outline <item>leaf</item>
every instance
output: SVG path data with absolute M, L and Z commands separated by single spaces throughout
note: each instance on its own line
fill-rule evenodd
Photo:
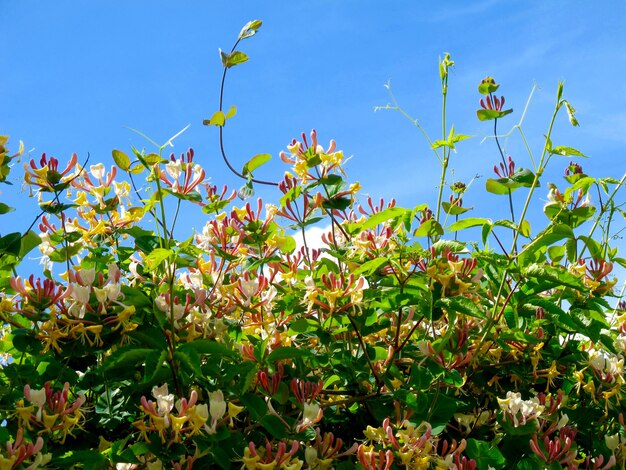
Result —
M 248 161 L 243 167 L 242 174 L 246 176 L 250 175 L 255 170 L 266 163 L 271 159 L 271 154 L 257 154 Z
M 130 169 L 130 159 L 127 154 L 119 150 L 115 149 L 112 152 L 112 156 L 114 160 L 116 165 L 122 170 L 127 171 Z
M 144 266 L 145 270 L 150 271 L 154 271 L 158 267 L 168 258 L 173 255 L 173 251 L 168 249 L 162 248 L 156 248 L 149 253 L 144 259 Z
M 517 224 L 509 220 L 503 219 L 495 222 L 492 226 L 503 226 L 508 228 L 514 231 L 519 231 L 522 236 L 529 238 L 530 234 L 530 223 L 526 220 L 522 221 L 521 227 Z
M 435 306 L 438 307 L 444 308 L 449 311 L 453 311 L 474 317 L 484 319 L 486 317 L 483 311 L 470 299 L 460 296 L 441 298 L 435 302 Z
M 516 170 L 514 174 L 509 177 L 494 179 L 491 178 L 486 181 L 486 190 L 491 193 L 500 195 L 509 193 L 521 187 L 531 187 L 535 179 L 535 175 L 530 170 L 521 168 Z M 540 187 L 539 182 L 537 182 L 537 187 Z
M 599 259 L 604 259 L 603 250 L 604 252 L 602 245 L 597 241 L 591 237 L 581 235 L 578 238 L 583 241 L 585 245 L 589 251 L 592 258 Z
M 552 323 L 559 328 L 564 330 L 568 333 L 575 333 L 578 331 L 579 325 L 563 310 L 554 303 L 554 302 L 538 296 L 532 296 L 526 301 L 531 305 L 542 308 Z
M 378 257 L 380 258 L 375 258 L 366 262 L 361 265 L 353 272 L 355 276 L 362 275 L 360 274 L 370 275 L 377 271 L 380 267 L 384 265 L 389 261 L 384 257 Z
M 576 111 L 573 107 L 568 101 L 565 101 L 566 110 L 568 115 L 569 120 L 571 125 L 575 127 L 579 126 L 579 122 L 578 122 L 576 117 L 575 116 Z
M 21 245 L 19 254 L 19 258 L 22 259 L 31 251 L 36 247 L 42 243 L 41 239 L 35 232 L 31 230 L 21 237 Z
M 434 237 L 443 235 L 444 232 L 442 226 L 434 219 L 429 219 L 419 226 L 414 232 L 414 237 L 420 237 L 425 236 Z
M 495 83 L 491 77 L 488 77 L 488 78 L 484 80 L 479 84 L 478 89 L 479 93 L 484 94 L 482 95 L 487 95 L 496 91 L 499 87 L 499 85 Z
M 227 120 L 235 116 L 237 111 L 237 109 L 235 105 L 232 105 L 229 109 L 225 116 L 226 121 Z
M 58 468 L 75 468 L 75 465 L 80 465 L 81 468 L 93 470 L 105 469 L 109 468 L 109 464 L 108 459 L 97 450 L 78 450 L 74 451 L 69 451 L 52 459 L 49 463 L 51 467 Z
M 262 20 L 253 20 L 246 23 L 239 34 L 238 38 L 241 40 L 249 38 L 256 34 L 256 33 L 262 25 Z
M 0 238 L 0 253 L 17 257 L 19 256 L 21 248 L 21 240 L 22 236 L 20 232 L 14 232 L 6 235 Z
M 247 61 L 249 57 L 244 53 L 240 51 L 235 51 L 231 53 L 226 53 L 220 50 L 220 56 L 224 67 L 229 68 L 238 65 Z
M 307 357 L 311 355 L 311 351 L 307 349 L 301 349 L 293 347 L 280 347 L 271 352 L 267 358 L 267 361 L 271 363 L 286 359 L 292 359 L 300 357 Z
M 513 109 L 509 109 L 504 111 L 500 111 L 484 109 L 479 109 L 481 110 L 477 110 L 477 116 L 480 121 L 483 121 L 497 119 L 505 116 L 513 112 Z
M 209 120 L 204 120 L 203 123 L 205 125 L 224 126 L 226 118 L 225 114 L 221 111 L 216 111 Z
M 531 265 L 522 270 L 522 274 L 527 277 L 535 278 L 541 280 L 548 281 L 558 285 L 570 287 L 580 291 L 586 290 L 586 288 L 580 279 L 561 266 L 557 267 L 537 264 L 531 264 Z
M 499 449 L 493 443 L 477 440 L 473 438 L 467 439 L 467 446 L 465 450 L 466 455 L 479 463 L 479 468 L 488 468 L 499 469 L 503 468 L 506 463 L 506 459 Z
M 322 208 L 329 210 L 337 210 L 342 211 L 348 208 L 352 203 L 352 198 L 345 196 L 340 197 L 332 197 L 334 198 L 324 200 L 322 204 Z
M 204 376 L 201 367 L 201 359 L 199 355 L 192 350 L 184 351 L 179 350 L 174 352 L 174 357 L 180 364 L 182 368 L 186 370 L 189 374 L 197 380 L 201 380 Z
M 443 251 L 444 253 L 447 247 L 452 253 L 466 253 L 469 251 L 466 247 L 465 243 L 453 240 L 439 240 L 431 246 L 434 248 L 437 255 L 441 254 Z
M 0 214 L 5 214 L 11 212 L 15 210 L 15 208 L 9 206 L 3 203 L 0 203 Z
M 358 226 L 359 232 L 373 228 L 387 221 L 401 216 L 408 211 L 407 209 L 399 207 L 392 207 L 383 210 L 371 216 L 364 222 Z
M 103 373 L 110 373 L 115 370 L 116 371 L 124 370 L 128 374 L 132 374 L 132 369 L 139 364 L 143 363 L 148 355 L 155 351 L 154 349 L 144 348 L 137 348 L 134 344 L 121 347 L 115 351 L 107 358 L 105 360 L 101 367 Z
M 453 232 L 458 231 L 477 226 L 481 226 L 486 224 L 491 226 L 492 222 L 490 219 L 482 218 L 467 218 L 454 223 L 447 227 L 447 230 Z
M 538 235 L 534 240 L 527 244 L 519 255 L 521 265 L 525 259 L 541 248 L 546 248 L 555 243 L 563 239 L 569 239 L 575 236 L 572 228 L 564 224 L 557 224 L 549 227 Z
M 563 146 L 558 146 L 553 148 L 552 148 L 548 151 L 552 154 L 564 156 L 577 156 L 585 158 L 589 158 L 581 152 L 571 147 Z
M 457 216 L 455 215 L 460 215 L 468 211 L 473 209 L 473 207 L 462 207 L 456 204 L 451 204 L 448 202 L 442 202 L 442 207 L 443 209 L 447 214 Z
M 282 419 L 277 416 L 273 414 L 266 414 L 261 420 L 261 425 L 269 432 L 272 437 L 277 439 L 281 439 L 287 436 L 287 428 L 285 424 Z

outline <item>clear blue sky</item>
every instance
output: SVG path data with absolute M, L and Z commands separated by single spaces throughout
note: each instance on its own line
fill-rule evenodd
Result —
M 149 145 L 125 126 L 136 128 L 160 142 L 190 123 L 191 127 L 176 143 L 177 154 L 192 145 L 214 183 L 238 187 L 241 183 L 226 170 L 218 154 L 217 131 L 200 123 L 217 109 L 221 65 L 217 48 L 229 49 L 244 23 L 257 18 L 265 22 L 258 35 L 240 45 L 251 61 L 232 69 L 226 86 L 225 105 L 237 104 L 238 114 L 226 127 L 226 147 L 238 169 L 255 153 L 271 153 L 274 158 L 257 176 L 275 180 L 286 169 L 276 156 L 292 138 L 315 127 L 323 142 L 334 138 L 347 155 L 354 155 L 347 168 L 350 178 L 361 182 L 365 193 L 377 197 L 396 197 L 404 207 L 435 200 L 439 167 L 420 134 L 395 112 L 373 112 L 373 107 L 389 101 L 383 86 L 390 78 L 394 93 L 407 112 L 419 119 L 434 139 L 440 137 L 438 57 L 449 51 L 457 64 L 451 75 L 449 120 L 459 132 L 477 137 L 461 144 L 452 162 L 457 180 L 468 180 L 477 173 L 483 176 L 465 199 L 465 205 L 476 205 L 474 216 L 506 217 L 506 198 L 484 195 L 484 181 L 499 158 L 493 142 L 480 143 L 492 126 L 475 118 L 478 101 L 477 85 L 487 74 L 495 77 L 514 113 L 501 121 L 502 131 L 517 122 L 533 84 L 539 85 L 524 126 L 535 152 L 539 154 L 559 79 L 565 81 L 565 95 L 577 110 L 581 128 L 571 129 L 564 114 L 553 137 L 554 144 L 573 146 L 594 158 L 581 161 L 588 174 L 622 176 L 626 168 L 626 2 L 538 1 L 498 0 L 428 2 L 408 1 L 167 1 L 0 1 L 3 31 L 0 37 L 1 76 L 0 134 L 11 135 L 12 150 L 21 138 L 34 158 L 45 152 L 63 159 L 76 151 L 82 160 L 90 151 L 92 162 L 111 163 L 111 150 Z M 19 206 L 19 212 L 1 217 L 3 226 L 11 219 L 10 231 L 25 229 L 36 212 L 34 201 L 26 202 L 26 196 L 3 186 L 2 201 Z M 530 166 L 518 139 L 512 139 L 506 148 L 520 166 Z M 547 179 L 563 185 L 560 175 L 569 160 L 556 158 Z M 536 202 L 538 213 L 547 192 L 540 190 Z M 19 189 L 20 167 L 11 174 Z M 182 222 L 200 228 L 197 218 Z M 260 191 L 269 202 L 269 192 Z

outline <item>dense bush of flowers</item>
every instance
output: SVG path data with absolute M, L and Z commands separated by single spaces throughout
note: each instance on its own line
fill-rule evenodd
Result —
M 113 150 L 114 166 L 82 163 L 76 154 L 66 161 L 46 155 L 25 164 L 25 182 L 37 196 L 41 213 L 29 230 L 0 237 L 0 302 L 2 367 L 0 377 L 0 469 L 69 468 L 104 469 L 159 468 L 328 469 L 499 469 L 624 468 L 626 457 L 624 358 L 626 354 L 626 309 L 611 269 L 626 262 L 610 244 L 612 234 L 624 228 L 622 179 L 589 177 L 578 163 L 566 163 L 563 182 L 548 186 L 545 227 L 531 229 L 527 215 L 545 167 L 582 155 L 576 148 L 551 145 L 555 116 L 565 111 L 576 126 L 575 112 L 558 86 L 554 112 L 542 147 L 528 170 L 504 153 L 497 138 L 495 176 L 486 181 L 486 190 L 509 201 L 510 220 L 468 217 L 461 201 L 470 184 L 447 181 L 453 150 L 467 137 L 446 126 L 441 139 L 429 142 L 442 167 L 437 206 L 398 207 L 395 202 L 359 197 L 360 185 L 346 179 L 343 153 L 332 140 L 325 148 L 314 131 L 290 143 L 280 157 L 290 167 L 276 187 L 273 203 L 239 201 L 236 192 L 210 184 L 192 149 L 179 156 L 164 154 L 171 140 L 153 152 Z M 480 83 L 478 119 L 496 124 L 509 113 L 492 77 Z M 207 220 L 202 230 L 180 241 L 173 236 L 180 205 L 194 204 Z M 17 277 L 15 269 L 31 250 L 40 250 L 45 266 L 43 276 Z M 268 157 L 259 154 L 236 173 L 247 179 L 238 196 L 248 197 L 257 181 L 252 174 Z M 7 136 L 0 139 L 0 178 L 4 181 L 19 152 L 11 156 Z M 308 248 L 306 228 L 329 225 L 322 250 Z M 439 63 L 445 111 L 451 57 L 447 54 Z M 225 71 L 248 58 L 235 48 L 221 56 Z M 221 108 L 205 123 L 221 129 L 235 112 L 224 113 Z M 244 27 L 237 42 L 253 36 L 262 23 L 253 20 Z M 526 204 L 515 212 L 511 195 L 516 190 L 527 191 Z M 293 233 L 301 231 L 305 244 L 297 247 Z M 458 234 L 478 234 L 476 240 L 463 242 Z

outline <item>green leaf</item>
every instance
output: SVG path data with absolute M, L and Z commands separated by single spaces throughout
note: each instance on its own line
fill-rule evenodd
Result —
M 261 419 L 261 425 L 269 432 L 272 437 L 277 439 L 281 439 L 287 436 L 287 428 L 285 424 L 282 419 L 277 416 L 273 414 L 268 414 Z
M 467 456 L 479 463 L 479 470 L 490 468 L 499 469 L 503 468 L 506 463 L 506 459 L 497 447 L 490 442 L 480 441 L 470 437 L 467 441 L 467 446 L 465 452 Z
M 162 351 L 154 350 L 146 356 L 145 363 L 145 368 L 144 372 L 143 383 L 148 383 L 152 381 L 158 373 L 163 367 L 165 363 L 167 356 L 167 351 L 163 350 Z
M 191 350 L 185 351 L 178 350 L 174 352 L 174 358 L 180 363 L 181 367 L 189 373 L 193 378 L 194 376 L 196 380 L 200 380 L 205 376 L 201 368 L 201 359 L 199 355 Z
M 3 203 L 0 203 L 0 214 L 5 214 L 11 212 L 15 210 L 15 208 L 9 206 Z
M 442 207 L 443 209 L 447 214 L 457 216 L 455 215 L 460 215 L 468 211 L 473 209 L 473 207 L 462 207 L 456 204 L 453 205 L 448 202 L 442 202 Z
M 115 351 L 107 358 L 105 360 L 101 367 L 102 372 L 110 374 L 114 377 L 113 371 L 120 371 L 124 370 L 128 375 L 132 374 L 132 369 L 138 365 L 143 364 L 147 356 L 156 350 L 147 348 L 137 348 L 134 344 L 121 347 Z
M 130 168 L 130 159 L 127 154 L 119 150 L 115 149 L 112 152 L 112 156 L 117 166 L 124 171 L 128 171 Z
M 492 222 L 490 219 L 482 218 L 467 218 L 456 222 L 447 227 L 448 231 L 454 232 L 458 231 L 477 226 L 481 226 L 486 224 L 491 226 Z
M 435 306 L 438 307 L 445 308 L 446 310 L 460 313 L 474 317 L 483 319 L 486 318 L 485 313 L 470 299 L 460 296 L 441 298 L 435 302 Z
M 443 235 L 444 232 L 442 226 L 434 219 L 429 219 L 419 226 L 414 232 L 414 237 L 420 237 L 425 236 L 434 237 Z
M 332 197 L 334 198 L 324 200 L 322 204 L 322 208 L 329 210 L 337 210 L 342 211 L 348 208 L 352 203 L 352 198 L 345 196 L 340 197 Z
M 0 238 L 0 253 L 17 257 L 19 257 L 20 252 L 21 248 L 21 242 L 22 234 L 19 232 L 14 232 L 4 236 Z
M 497 119 L 505 116 L 513 112 L 513 109 L 503 110 L 505 111 L 500 111 L 484 109 L 479 109 L 481 110 L 477 110 L 477 116 L 480 121 L 483 121 Z
M 567 239 L 574 238 L 575 236 L 572 228 L 564 224 L 557 224 L 549 227 L 538 235 L 534 240 L 527 244 L 519 255 L 520 263 L 524 265 L 523 261 L 538 250 L 549 247 L 551 245 L 563 239 Z
M 241 40 L 249 38 L 256 34 L 256 33 L 262 25 L 262 20 L 253 20 L 246 23 L 239 34 L 238 38 Z
M 226 117 L 223 111 L 216 111 L 209 120 L 204 120 L 203 123 L 205 125 L 224 126 L 225 124 Z
M 93 470 L 103 470 L 109 468 L 109 464 L 108 459 L 98 451 L 94 450 L 77 450 L 75 451 L 69 451 L 52 459 L 49 463 L 50 466 L 56 468 L 75 468 L 75 465 L 79 465 L 82 468 Z
M 257 154 L 248 161 L 243 167 L 242 174 L 246 176 L 250 175 L 255 170 L 266 163 L 271 159 L 271 154 Z
M 235 51 L 231 53 L 226 53 L 220 50 L 220 54 L 223 66 L 229 68 L 238 65 L 247 61 L 249 57 L 244 53 L 240 51 Z
M 494 179 L 491 178 L 486 181 L 486 188 L 488 192 L 500 195 L 507 194 L 521 187 L 531 187 L 535 179 L 535 175 L 530 170 L 521 168 L 516 170 L 514 174 L 509 177 Z M 540 187 L 539 182 L 537 182 L 537 187 Z
M 432 248 L 434 248 L 437 255 L 443 252 L 445 252 L 446 248 L 450 250 L 450 252 L 455 253 L 468 253 L 468 249 L 466 247 L 465 243 L 453 240 L 445 240 L 441 239 L 443 240 L 439 240 L 432 245 Z
M 585 236 L 579 236 L 578 238 L 583 241 L 589 252 L 592 258 L 599 259 L 604 259 L 604 253 L 603 255 L 604 250 L 601 244 L 597 241 L 591 237 Z
M 173 251 L 168 249 L 162 248 L 156 248 L 149 253 L 144 259 L 144 268 L 148 271 L 154 271 L 158 267 L 168 258 L 173 255 Z
M 538 296 L 532 296 L 526 301 L 531 305 L 542 308 L 547 316 L 554 325 L 568 333 L 574 333 L 578 332 L 579 325 L 571 318 L 569 314 L 556 305 L 554 302 Z
M 407 209 L 399 207 L 392 207 L 383 210 L 370 216 L 366 221 L 361 224 L 356 226 L 359 232 L 373 228 L 391 219 L 399 217 L 403 215 L 407 212 Z
M 160 155 L 159 155 L 155 153 L 151 153 L 147 155 L 144 158 L 145 163 L 149 166 L 151 166 L 155 165 L 159 163 L 163 160 Z
M 555 267 L 546 265 L 532 264 L 531 265 L 522 270 L 522 274 L 527 277 L 535 278 L 539 280 L 548 281 L 558 285 L 570 287 L 583 292 L 586 288 L 580 279 L 561 266 Z
M 509 220 L 503 219 L 497 221 L 492 225 L 497 226 L 503 226 L 508 228 L 514 231 L 519 231 L 522 236 L 529 238 L 530 234 L 530 224 L 526 219 L 522 222 L 521 226 Z
M 585 158 L 589 158 L 581 152 L 571 147 L 563 146 L 558 146 L 553 148 L 552 148 L 548 151 L 552 154 L 564 156 L 577 156 Z
M 478 89 L 479 93 L 484 94 L 482 95 L 487 95 L 496 91 L 499 87 L 500 86 L 494 82 L 493 79 L 489 80 L 492 77 L 487 77 L 489 78 L 484 80 L 479 84 Z
M 565 246 L 552 246 L 547 249 L 547 250 L 550 260 L 555 263 L 558 264 L 560 263 L 565 254 Z
M 387 264 L 388 260 L 384 257 L 375 258 L 367 261 L 361 265 L 353 272 L 355 276 L 363 274 L 367 275 L 371 275 L 379 269 L 383 265 Z
M 31 251 L 36 247 L 41 244 L 41 239 L 35 232 L 31 230 L 23 236 L 21 238 L 21 243 L 19 255 L 19 258 L 22 259 Z
M 301 349 L 293 347 L 280 347 L 271 352 L 267 358 L 267 361 L 271 363 L 286 359 L 292 359 L 300 357 L 307 357 L 311 355 L 311 351 L 307 349 Z

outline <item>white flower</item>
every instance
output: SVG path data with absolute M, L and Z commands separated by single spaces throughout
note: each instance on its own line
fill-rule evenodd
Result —
M 212 420 L 219 420 L 225 415 L 227 406 L 224 400 L 223 392 L 219 389 L 218 391 L 209 393 L 210 407 L 210 412 Z
M 620 439 L 619 433 L 617 433 L 613 435 L 606 435 L 605 438 L 605 442 L 610 451 L 613 452 L 616 450 L 619 445 Z
M 94 178 L 100 181 L 104 177 L 105 173 L 105 168 L 103 163 L 99 163 L 95 165 L 90 165 L 90 172 Z
M 152 394 L 157 401 L 157 413 L 161 416 L 167 416 L 174 406 L 174 402 L 175 398 L 173 394 L 169 394 L 168 387 L 167 383 L 159 387 L 154 386 L 152 389 Z
M 545 407 L 539 404 L 537 398 L 532 398 L 528 400 L 522 400 L 520 393 L 508 391 L 505 399 L 497 399 L 500 407 L 504 413 L 512 418 L 514 426 L 525 425 L 527 421 L 534 419 L 540 416 Z

